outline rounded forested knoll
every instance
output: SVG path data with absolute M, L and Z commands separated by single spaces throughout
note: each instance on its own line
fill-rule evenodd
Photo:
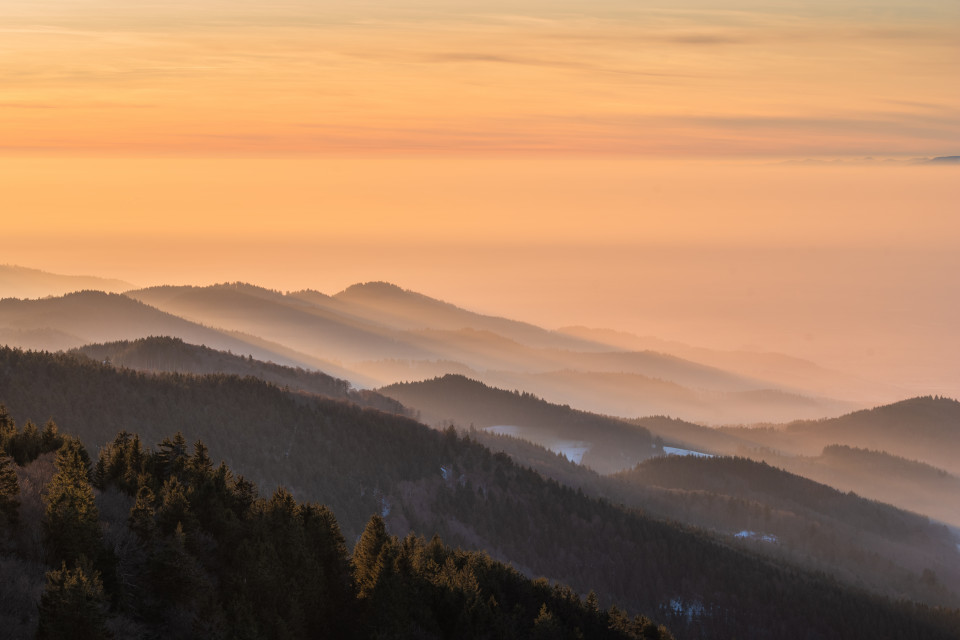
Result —
M 72 350 L 72 353 L 83 354 L 95 360 L 108 362 L 115 366 L 156 373 L 221 374 L 255 377 L 286 389 L 316 394 L 330 398 L 348 400 L 359 405 L 407 416 L 409 412 L 398 402 L 369 390 L 352 389 L 351 383 L 322 372 L 277 364 L 213 349 L 206 346 L 190 344 L 177 337 L 154 336 L 135 340 L 86 345 Z
M 538 435 L 546 438 L 590 441 L 590 448 L 583 456 L 583 463 L 603 474 L 631 467 L 638 461 L 655 454 L 653 437 L 645 427 L 552 403 L 525 392 L 497 389 L 461 375 L 449 374 L 432 380 L 392 384 L 377 391 L 397 400 L 406 406 L 419 411 L 428 422 L 452 421 L 464 428 L 471 426 L 481 429 L 493 426 L 514 426 L 526 430 L 519 435 L 534 441 Z
M 960 400 L 936 396 L 925 396 L 913 398 L 892 404 L 852 413 L 836 418 L 817 421 L 802 421 L 789 424 L 786 428 L 787 433 L 798 442 L 821 449 L 827 445 L 838 444 L 882 450 L 890 454 L 924 462 L 960 475 L 960 464 L 955 453 L 960 447 Z

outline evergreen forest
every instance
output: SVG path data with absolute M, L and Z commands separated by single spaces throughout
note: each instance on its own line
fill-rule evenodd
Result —
M 931 606 L 874 593 L 790 562 L 775 561 L 752 549 L 648 513 L 626 500 L 564 484 L 481 444 L 468 432 L 432 429 L 407 417 L 238 375 L 135 372 L 77 354 L 51 354 L 0 348 L 3 459 L 0 504 L 3 516 L 1 619 L 12 637 L 101 637 L 200 637 L 591 638 L 609 637 L 746 638 L 954 638 L 960 636 L 960 613 L 947 606 Z

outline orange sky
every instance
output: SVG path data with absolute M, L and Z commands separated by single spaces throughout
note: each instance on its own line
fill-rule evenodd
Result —
M 589 323 L 718 346 L 753 345 L 784 350 L 869 371 L 879 362 L 929 386 L 948 379 L 960 396 L 957 291 L 960 183 L 955 169 L 911 165 L 911 158 L 960 154 L 960 4 L 952 0 L 705 2 L 550 1 L 397 0 L 388 2 L 205 0 L 138 3 L 125 0 L 3 0 L 0 4 L 0 213 L 5 233 L 0 261 L 56 271 L 120 277 L 139 284 L 246 280 L 281 289 L 312 287 L 331 293 L 357 280 L 385 279 L 473 308 L 553 325 Z M 781 164 L 811 158 L 824 165 Z
M 10 154 L 127 155 L 297 155 L 336 152 L 511 152 L 520 150 L 673 155 L 946 155 L 955 153 L 960 139 L 960 83 L 955 82 L 960 53 L 960 9 L 954 0 L 811 2 L 664 2 L 659 4 L 604 0 L 501 2 L 418 0 L 346 3 L 320 0 L 282 2 L 203 0 L 140 3 L 123 0 L 7 0 L 0 5 L 0 151 Z

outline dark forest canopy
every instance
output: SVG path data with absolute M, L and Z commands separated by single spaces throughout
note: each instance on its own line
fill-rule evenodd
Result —
M 348 400 L 359 405 L 404 415 L 409 413 L 400 403 L 369 390 L 354 389 L 350 382 L 326 374 L 322 372 L 268 362 L 185 342 L 181 338 L 156 336 L 145 338 L 86 345 L 70 351 L 117 366 L 153 373 L 226 374 L 241 376 L 252 376 L 285 389 L 320 395 L 328 398 Z
M 281 487 L 269 498 L 260 497 L 253 485 L 221 464 L 215 467 L 206 446 L 199 440 L 190 448 L 179 432 L 153 449 L 144 447 L 137 435 L 123 432 L 102 449 L 93 468 L 80 441 L 67 439 L 56 453 L 55 473 L 46 488 L 42 521 L 16 522 L 3 530 L 5 579 L 4 595 L 11 595 L 13 587 L 42 579 L 41 562 L 49 566 L 36 614 L 25 621 L 0 597 L 0 628 L 26 635 L 35 625 L 37 638 L 161 637 L 166 638 L 539 638 L 670 638 L 665 629 L 640 616 L 631 619 L 615 607 L 602 611 L 593 595 L 584 600 L 568 587 L 528 579 L 485 554 L 452 549 L 436 537 L 429 541 L 411 534 L 402 539 L 389 535 L 381 516 L 371 517 L 351 555 L 333 513 L 324 506 L 298 502 Z M 32 554 L 28 545 L 12 542 L 39 524 L 44 545 Z
M 643 613 L 667 625 L 680 637 L 863 638 L 956 637 L 957 615 L 906 603 L 896 603 L 852 589 L 825 577 L 766 560 L 752 552 L 583 494 L 524 468 L 450 429 L 441 433 L 403 417 L 360 408 L 349 403 L 288 392 L 256 379 L 231 376 L 147 375 L 72 356 L 0 349 L 0 398 L 19 422 L 33 416 L 53 416 L 65 432 L 79 434 L 88 446 L 111 444 L 118 432 L 136 433 L 141 443 L 162 443 L 158 451 L 169 458 L 213 460 L 212 454 L 173 453 L 200 439 L 235 472 L 274 495 L 281 485 L 294 503 L 326 504 L 350 546 L 365 535 L 371 514 L 381 514 L 389 531 L 403 536 L 412 531 L 429 539 L 438 533 L 447 543 L 488 553 L 496 561 L 506 560 L 523 573 L 570 585 L 581 596 L 594 589 L 600 602 Z M 139 474 L 122 473 L 123 480 L 111 479 L 100 496 L 129 495 L 125 514 L 143 497 L 142 514 L 157 513 L 166 498 L 173 512 L 191 503 L 188 480 L 177 475 L 177 488 L 164 475 L 141 496 Z M 164 520 L 169 544 L 180 544 L 175 523 L 181 523 L 188 553 L 192 521 Z M 218 511 L 213 506 L 196 515 L 200 520 Z M 548 606 L 543 623 L 560 614 Z M 170 434 L 185 433 L 180 444 Z M 102 576 L 107 593 L 109 571 Z
M 647 429 L 618 419 L 600 415 L 549 402 L 529 393 L 494 388 L 464 376 L 451 374 L 420 382 L 392 384 L 379 390 L 383 394 L 421 412 L 424 418 L 432 422 L 454 422 L 462 427 L 473 426 L 479 429 L 493 426 L 508 425 L 522 428 L 524 437 L 535 441 L 562 438 L 573 440 L 589 440 L 591 445 L 583 459 L 584 464 L 604 474 L 631 467 L 638 461 L 655 454 L 654 438 Z

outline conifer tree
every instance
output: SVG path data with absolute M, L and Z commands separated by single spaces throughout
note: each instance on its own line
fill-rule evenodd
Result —
M 19 512 L 19 486 L 16 474 L 13 468 L 14 461 L 0 452 L 0 530 L 13 527 L 17 524 Z
M 8 443 L 12 437 L 16 435 L 17 431 L 15 423 L 9 414 L 4 404 L 0 403 L 0 449 L 9 453 Z
M 156 512 L 157 524 L 165 534 L 171 534 L 179 524 L 191 531 L 193 527 L 195 518 L 190 509 L 190 504 L 187 496 L 186 487 L 179 481 L 177 477 L 173 475 L 162 487 L 160 493 L 160 505 Z
M 151 489 L 146 485 L 142 485 L 138 491 L 135 503 L 131 510 L 128 520 L 129 527 L 138 537 L 144 543 L 148 543 L 153 539 L 156 530 L 155 515 L 155 497 Z
M 64 444 L 64 438 L 59 432 L 58 427 L 51 418 L 45 425 L 40 435 L 41 447 L 42 452 L 56 451 Z
M 557 619 L 549 610 L 546 604 L 542 604 L 537 617 L 534 622 L 532 637 L 538 640 L 562 640 L 566 637 L 565 630 Z
M 102 535 L 92 487 L 89 481 L 89 458 L 78 440 L 68 440 L 58 452 L 56 464 L 58 470 L 47 486 L 46 507 L 44 530 L 50 560 L 55 563 L 61 561 L 74 562 L 82 555 L 95 559 L 100 555 Z
M 74 640 L 97 640 L 110 637 L 106 628 L 105 599 L 103 587 L 99 572 L 94 570 L 91 563 L 84 557 L 77 562 L 73 569 L 68 569 L 66 563 L 61 563 L 61 568 L 47 573 L 47 585 L 41 597 L 39 608 L 39 623 L 36 637 L 40 640 L 70 638 Z
M 374 515 L 369 521 L 354 550 L 353 558 L 354 578 L 358 595 L 362 598 L 370 596 L 376 586 L 384 567 L 385 560 L 384 555 L 391 542 L 391 538 L 387 532 L 384 520 L 380 515 Z
M 201 440 L 197 440 L 194 444 L 194 454 L 187 463 L 187 469 L 200 478 L 201 478 L 211 473 L 213 469 L 213 463 L 209 456 L 209 452 L 207 447 Z

